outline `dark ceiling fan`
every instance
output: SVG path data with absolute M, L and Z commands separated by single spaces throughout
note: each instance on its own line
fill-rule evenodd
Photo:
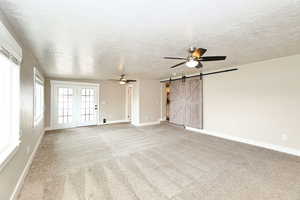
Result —
M 184 61 L 173 66 L 170 68 L 174 68 L 184 64 L 186 64 L 187 67 L 194 68 L 200 68 L 203 66 L 201 62 L 212 61 L 216 61 L 225 60 L 226 58 L 226 56 L 202 56 L 206 53 L 207 49 L 201 48 L 192 47 L 188 49 L 189 56 L 188 54 L 187 58 L 181 57 L 164 57 L 164 59 L 183 60 L 185 60 Z
M 122 74 L 120 77 L 120 79 L 110 79 L 110 81 L 118 81 L 120 85 L 122 85 L 133 82 L 136 82 L 136 80 L 129 80 L 125 78 L 125 74 Z

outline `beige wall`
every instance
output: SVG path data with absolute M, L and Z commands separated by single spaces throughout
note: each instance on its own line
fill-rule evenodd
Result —
M 292 148 L 300 150 L 300 137 L 299 130 L 300 108 L 300 55 L 293 56 L 275 59 L 241 66 L 238 71 L 208 76 L 204 78 L 204 129 L 215 133 L 228 135 L 265 143 Z
M 160 121 L 161 113 L 161 91 L 161 86 L 159 81 L 157 80 L 140 80 L 140 123 L 142 123 L 155 122 Z
M 159 122 L 161 117 L 161 86 L 159 80 L 138 80 L 138 82 L 134 84 L 133 89 L 133 120 L 132 120 L 134 125 L 141 125 L 147 123 Z
M 37 142 L 39 137 L 43 134 L 43 121 L 37 127 L 33 128 L 33 67 L 38 65 L 37 61 L 28 48 L 27 48 L 19 42 L 23 49 L 23 58 L 21 66 L 21 131 L 22 129 L 21 143 L 15 155 L 0 172 L 0 200 L 8 200 L 12 194 L 16 185 L 35 146 Z M 13 30 L 6 22 L 5 18 L 0 14 L 0 19 L 7 27 L 10 31 L 15 37 L 17 39 L 16 35 L 14 35 Z
M 117 82 L 116 82 L 105 81 L 100 83 L 100 109 L 102 118 L 106 118 L 108 122 L 113 121 L 126 120 L 125 111 L 126 107 L 126 90 L 125 85 L 121 85 Z
M 104 117 L 105 118 L 106 118 L 108 122 L 111 121 L 118 121 L 125 120 L 125 103 L 126 99 L 125 86 L 121 85 L 117 82 L 107 81 L 87 80 L 67 79 L 54 79 L 56 80 L 71 81 L 82 82 L 99 83 L 100 87 L 99 86 L 100 113 L 99 111 L 100 122 L 102 122 Z M 46 117 L 46 127 L 50 127 L 51 105 L 51 88 L 50 81 L 51 80 L 47 79 L 45 85 L 45 96 L 46 114 L 45 119 Z
M 44 83 L 45 91 L 44 96 L 45 94 L 45 127 L 50 127 L 51 113 L 51 106 L 50 108 L 51 100 L 51 89 L 50 80 L 48 79 L 46 79 Z

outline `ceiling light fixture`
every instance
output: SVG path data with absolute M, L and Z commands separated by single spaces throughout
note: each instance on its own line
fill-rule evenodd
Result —
M 126 83 L 126 81 L 122 80 L 118 83 L 121 85 L 127 84 Z
M 198 66 L 199 63 L 197 62 L 199 61 L 193 60 L 192 59 L 190 60 L 187 62 L 186 61 L 186 66 L 190 68 L 194 68 L 194 67 Z

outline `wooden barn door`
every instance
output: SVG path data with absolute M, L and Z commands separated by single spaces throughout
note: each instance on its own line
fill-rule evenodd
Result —
M 202 105 L 203 98 L 202 95 L 202 80 L 198 77 L 190 78 L 183 81 L 182 80 L 172 81 L 170 85 L 170 108 L 169 113 L 170 117 L 169 121 L 178 125 L 183 125 L 187 127 L 197 128 L 202 129 L 203 127 L 202 112 L 203 114 Z
M 169 121 L 172 123 L 179 125 L 184 125 L 185 121 L 185 89 L 184 85 L 181 80 L 177 80 L 179 81 L 172 81 L 170 85 L 170 100 Z
M 185 88 L 185 124 L 183 124 L 187 127 L 198 128 L 202 129 L 202 101 L 202 80 L 199 79 L 199 77 L 194 78 L 186 79 L 185 84 L 184 82 Z

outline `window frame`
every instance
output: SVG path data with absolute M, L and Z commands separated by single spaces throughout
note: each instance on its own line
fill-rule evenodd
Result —
M 21 67 L 20 63 L 16 57 L 15 57 L 11 54 L 3 47 L 2 48 L 1 46 L 0 51 L 1 56 L 3 56 L 8 59 L 9 62 L 16 66 L 9 66 L 12 67 L 17 67 L 17 76 L 18 80 L 14 83 L 15 82 L 11 82 L 10 88 L 14 87 L 13 84 L 17 84 L 17 92 L 12 94 L 17 96 L 17 105 L 14 105 L 15 113 L 12 114 L 17 116 L 17 126 L 19 127 L 15 128 L 19 131 L 12 131 L 8 141 L 9 141 L 7 147 L 4 148 L 0 153 L 0 171 L 3 171 L 2 170 L 6 165 L 13 157 L 17 151 L 17 150 L 20 145 L 21 141 L 20 139 L 22 131 L 21 130 L 21 116 L 20 107 L 21 91 L 20 87 L 21 79 L 20 77 Z M 13 98 L 12 95 L 11 98 Z
M 34 122 L 33 126 L 35 127 L 39 125 L 42 120 L 43 122 L 45 110 L 45 82 L 43 77 L 36 67 L 34 67 L 33 87 L 33 108 Z M 40 115 L 36 115 L 37 107 L 36 92 L 37 94 L 37 85 L 38 83 L 41 87 L 42 85 L 42 91 L 41 96 L 42 94 L 41 100 L 42 104 L 41 109 L 41 113 L 38 114 Z

